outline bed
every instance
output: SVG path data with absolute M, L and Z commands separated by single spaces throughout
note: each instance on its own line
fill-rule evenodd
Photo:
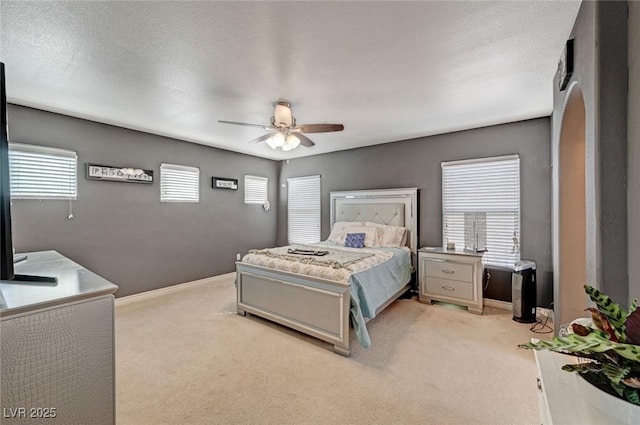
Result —
M 418 239 L 417 188 L 330 192 L 330 223 L 333 231 L 335 223 L 356 222 L 381 225 L 407 227 L 405 247 L 385 248 L 374 247 L 349 248 L 327 241 L 311 245 L 280 247 L 263 250 L 252 250 L 236 263 L 237 313 L 243 316 L 250 313 L 283 325 L 333 344 L 334 351 L 345 356 L 350 356 L 351 322 L 358 341 L 366 347 L 371 343 L 365 324 L 408 290 L 417 259 Z M 327 252 L 321 256 L 292 254 L 289 249 Z

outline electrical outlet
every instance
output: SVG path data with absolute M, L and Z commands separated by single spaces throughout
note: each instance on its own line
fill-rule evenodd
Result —
M 236 260 L 239 261 L 241 260 L 241 255 L 242 254 L 238 253 L 236 255 Z

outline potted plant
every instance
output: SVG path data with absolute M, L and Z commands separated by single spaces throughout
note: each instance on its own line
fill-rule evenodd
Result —
M 598 308 L 588 308 L 592 317 L 590 326 L 573 323 L 569 326 L 572 333 L 565 336 L 558 336 L 549 341 L 532 342 L 519 345 L 520 348 L 540 350 L 548 350 L 578 357 L 583 360 L 576 364 L 567 364 L 561 369 L 572 372 L 578 372 L 584 379 L 607 393 L 636 405 L 640 405 L 640 311 L 637 307 L 637 299 L 632 302 L 630 309 L 626 311 L 609 297 L 593 287 L 585 285 L 585 291 Z M 634 411 L 640 407 L 635 405 Z

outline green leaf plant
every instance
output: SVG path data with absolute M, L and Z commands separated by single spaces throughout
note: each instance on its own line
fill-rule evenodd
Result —
M 598 308 L 587 308 L 591 314 L 593 327 L 576 324 L 571 324 L 571 335 L 554 337 L 551 341 L 531 342 L 519 345 L 519 348 L 552 351 L 578 357 L 585 360 L 577 364 L 570 364 L 563 366 L 562 370 L 580 373 L 587 381 L 616 396 L 635 404 L 640 404 L 640 311 L 637 307 L 637 300 L 633 301 L 628 312 L 594 287 L 584 285 L 585 291 Z

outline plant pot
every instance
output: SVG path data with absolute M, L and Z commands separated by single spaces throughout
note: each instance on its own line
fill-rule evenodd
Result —
M 629 425 L 640 424 L 640 405 L 636 405 L 625 400 L 615 397 L 593 385 L 582 377 L 579 373 L 575 373 L 578 391 L 587 404 L 598 410 L 602 414 L 615 420 L 620 423 Z

